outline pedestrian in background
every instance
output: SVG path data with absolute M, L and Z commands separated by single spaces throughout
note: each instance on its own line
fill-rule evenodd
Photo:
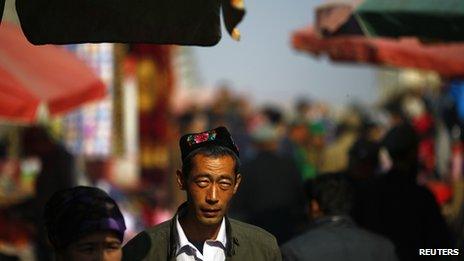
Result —
M 126 230 L 124 219 L 115 201 L 104 191 L 93 187 L 78 186 L 73 188 L 59 191 L 55 193 L 45 206 L 44 215 L 44 222 L 49 241 L 53 247 L 56 261 L 91 261 L 95 260 L 108 261 L 117 261 L 121 260 L 122 252 L 121 248 L 124 236 L 125 228 Z
M 318 260 L 331 261 L 393 261 L 397 260 L 393 244 L 387 239 L 383 237 L 372 233 L 358 227 L 349 216 L 352 205 L 352 190 L 349 184 L 341 174 L 325 174 L 307 182 L 307 196 L 309 200 L 309 213 L 311 221 L 311 225 L 307 232 L 283 245 L 282 250 L 283 260 L 290 261 Z
M 231 215 L 243 221 L 263 228 L 275 235 L 280 245 L 302 231 L 304 224 L 304 200 L 303 185 L 298 168 L 294 160 L 284 156 L 279 153 L 279 146 L 281 138 L 278 128 L 271 124 L 267 123 L 262 126 L 257 127 L 251 135 L 254 145 L 256 153 L 252 159 L 244 163 L 241 169 L 241 173 L 244 181 L 239 191 L 234 199 L 231 209 Z
M 417 184 L 418 164 L 418 137 L 411 125 L 405 122 L 400 122 L 388 131 L 382 142 L 382 146 L 387 152 L 392 164 L 386 173 L 372 180 L 364 187 L 365 191 L 360 191 L 364 198 L 355 215 L 360 225 L 365 228 L 385 236 L 394 243 L 400 260 L 410 261 L 424 259 L 418 255 L 418 249 L 448 249 L 453 248 L 454 244 L 452 236 L 433 195 L 426 187 Z M 432 261 L 434 257 L 429 257 Z

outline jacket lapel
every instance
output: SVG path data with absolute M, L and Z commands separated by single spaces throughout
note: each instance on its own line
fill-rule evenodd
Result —
M 177 246 L 178 246 L 179 238 L 176 225 L 177 212 L 176 214 L 170 221 L 170 230 L 169 239 L 168 252 L 168 256 L 167 260 L 175 260 L 176 256 Z
M 179 242 L 179 238 L 176 223 L 176 219 L 180 211 L 186 208 L 187 203 L 185 202 L 178 208 L 177 212 L 174 216 L 170 221 L 170 228 L 169 239 L 168 252 L 167 260 L 176 260 L 176 255 L 177 247 Z M 239 246 L 239 241 L 235 235 L 230 222 L 227 216 L 225 216 L 226 234 L 227 240 L 225 253 L 226 261 L 230 261 L 235 254 L 236 250 L 236 246 Z
M 226 232 L 227 237 L 226 250 L 226 261 L 232 260 L 232 258 L 236 253 L 236 247 L 239 246 L 239 241 L 236 236 L 234 232 L 235 232 L 232 228 L 231 224 L 227 216 L 225 216 Z

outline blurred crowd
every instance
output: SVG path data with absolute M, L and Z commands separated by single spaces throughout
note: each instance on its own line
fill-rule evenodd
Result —
M 297 100 L 290 110 L 274 105 L 266 105 L 256 108 L 246 98 L 225 88 L 220 89 L 216 100 L 206 107 L 194 106 L 179 117 L 179 125 L 182 133 L 195 132 L 222 125 L 230 129 L 240 149 L 242 168 L 243 182 L 231 207 L 231 216 L 266 229 L 276 236 L 280 245 L 307 229 L 308 203 L 307 187 L 314 179 L 326 175 L 343 175 L 354 189 L 353 206 L 349 214 L 360 227 L 384 236 L 393 242 L 401 260 L 414 260 L 419 248 L 458 248 L 463 246 L 464 224 L 462 145 L 461 120 L 459 114 L 459 104 L 451 96 L 457 91 L 444 87 L 442 95 L 432 96 L 421 90 L 410 90 L 391 97 L 375 107 L 353 104 L 341 111 L 335 111 L 326 104 L 315 100 L 303 99 Z
M 243 95 L 232 92 L 228 87 L 221 87 L 210 104 L 193 104 L 172 119 L 172 134 L 194 133 L 225 125 L 230 131 L 240 151 L 242 183 L 229 212 L 230 216 L 263 228 L 275 235 L 280 246 L 308 229 L 308 218 L 312 212 L 309 193 L 312 181 L 326 175 L 342 176 L 353 190 L 352 207 L 344 213 L 363 229 L 382 235 L 392 241 L 400 260 L 414 260 L 418 248 L 464 248 L 464 232 L 463 137 L 459 106 L 453 99 L 457 92 L 451 88 L 444 90 L 444 94 L 432 99 L 422 92 L 412 91 L 393 97 L 376 108 L 353 104 L 342 111 L 335 111 L 326 104 L 312 99 L 299 99 L 290 109 L 272 105 L 255 106 Z M 94 161 L 85 163 L 85 181 L 79 180 L 74 170 L 74 157 L 40 127 L 31 127 L 23 133 L 24 156 L 35 155 L 40 161 L 41 169 L 35 184 L 35 197 L 31 200 L 19 200 L 15 202 L 0 202 L 0 223 L 16 226 L 1 226 L 0 241 L 33 239 L 38 260 L 49 260 L 43 227 L 39 215 L 47 199 L 56 191 L 83 183 L 101 188 L 117 201 L 126 221 L 126 241 L 137 232 L 171 218 L 175 209 L 185 198 L 169 183 L 162 187 L 145 185 L 138 189 L 123 191 L 102 175 L 105 162 Z M 8 173 L 3 165 L 1 184 L 6 184 Z M 172 178 L 179 165 L 176 161 L 173 167 Z M 177 145 L 174 141 L 172 150 L 177 152 Z

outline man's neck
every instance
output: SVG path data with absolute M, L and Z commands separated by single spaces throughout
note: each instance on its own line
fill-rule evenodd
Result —
M 210 239 L 216 239 L 218 235 L 221 226 L 221 222 L 217 224 L 211 225 L 205 225 L 200 223 L 193 214 L 192 215 L 188 209 L 184 215 L 179 215 L 179 221 L 182 228 L 186 236 L 190 242 L 203 242 Z

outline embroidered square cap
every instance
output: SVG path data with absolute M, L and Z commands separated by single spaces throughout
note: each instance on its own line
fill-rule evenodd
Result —
M 229 132 L 225 127 L 221 126 L 213 129 L 198 133 L 193 133 L 184 135 L 180 138 L 179 145 L 180 145 L 182 161 L 193 151 L 201 147 L 212 145 L 216 145 L 225 147 L 231 150 L 239 157 L 239 152 L 238 148 L 234 142 Z

